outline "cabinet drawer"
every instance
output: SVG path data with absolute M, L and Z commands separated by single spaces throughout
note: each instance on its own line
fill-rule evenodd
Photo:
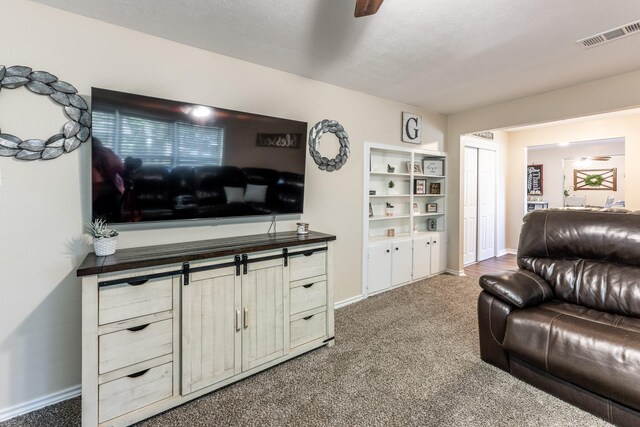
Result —
M 100 325 L 164 311 L 171 310 L 173 297 L 172 292 L 172 277 L 165 277 L 160 279 L 150 280 L 141 284 L 134 282 L 130 282 L 134 284 L 125 284 L 103 287 L 99 289 L 99 323 Z
M 99 396 L 98 417 L 100 423 L 107 421 L 161 400 L 173 396 L 173 363 L 170 362 L 153 368 L 100 385 L 98 391 Z
M 300 255 L 292 256 L 289 261 L 290 263 L 290 280 L 293 281 L 326 274 L 326 251 L 311 252 L 308 256 L 304 255 Z
M 309 280 L 307 284 L 303 282 L 296 286 L 291 288 L 290 293 L 290 313 L 291 315 L 316 308 L 321 307 L 326 305 L 326 279 L 325 281 L 322 275 L 321 280 Z
M 290 326 L 291 348 L 293 348 L 306 343 L 325 336 L 326 334 L 326 310 L 317 312 L 304 317 L 301 317 L 296 320 L 292 320 Z
M 99 373 L 102 374 L 160 356 L 171 353 L 173 345 L 173 319 L 169 319 L 152 323 L 99 336 Z

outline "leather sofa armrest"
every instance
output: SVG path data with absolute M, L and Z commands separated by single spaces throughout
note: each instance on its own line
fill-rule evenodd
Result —
M 486 292 L 502 301 L 517 307 L 522 308 L 538 305 L 544 302 L 551 300 L 554 296 L 553 291 L 544 279 L 534 273 L 521 269 L 519 270 L 506 271 L 498 274 L 487 274 L 482 276 L 479 281 L 480 285 Z

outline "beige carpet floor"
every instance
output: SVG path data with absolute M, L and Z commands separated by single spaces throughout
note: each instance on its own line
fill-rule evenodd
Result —
M 336 311 L 336 345 L 331 348 L 322 348 L 142 422 L 140 426 L 362 426 L 602 426 L 607 423 L 522 382 L 480 360 L 477 335 L 476 302 L 479 288 L 475 279 L 441 275 L 387 292 Z M 73 399 L 2 423 L 2 427 L 27 426 L 80 426 L 80 400 Z

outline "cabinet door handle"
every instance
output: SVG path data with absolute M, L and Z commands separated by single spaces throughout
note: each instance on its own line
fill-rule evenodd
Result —
M 148 282 L 150 280 L 148 279 L 142 279 L 144 280 L 131 281 L 127 282 L 128 285 L 133 286 L 139 286 L 144 284 Z
M 311 283 L 309 284 L 303 285 L 303 288 L 309 288 L 313 286 L 314 284 L 315 283 Z
M 148 372 L 151 369 L 147 369 L 127 376 L 127 377 L 132 378 L 140 377 L 141 376 Z
M 310 316 L 303 317 L 303 320 L 307 320 L 311 319 L 314 315 L 310 315 Z
M 396 247 L 395 250 L 398 251 L 399 249 L 400 248 Z
M 425 243 L 428 245 L 430 245 L 430 242 Z
M 434 240 L 433 243 L 436 244 L 438 242 Z
M 389 253 L 391 251 L 388 249 L 387 248 L 386 253 Z
M 132 332 L 136 332 L 144 329 L 150 325 L 150 323 L 146 323 L 148 324 L 138 326 L 136 327 L 128 328 L 127 330 Z
M 249 312 L 248 308 L 245 307 L 244 310 L 244 321 L 243 319 L 244 324 L 244 328 L 247 329 L 249 325 L 248 324 L 248 312 Z
M 241 329 L 241 322 L 242 324 L 241 315 L 241 311 L 242 310 L 238 309 L 236 311 L 236 330 L 238 333 Z

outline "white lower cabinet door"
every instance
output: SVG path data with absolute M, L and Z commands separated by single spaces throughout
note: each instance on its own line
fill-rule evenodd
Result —
M 440 273 L 446 271 L 446 244 L 445 237 L 444 233 L 439 233 L 432 236 L 431 245 L 431 264 L 432 274 Z
M 247 274 L 242 275 L 242 315 L 243 319 L 242 340 L 242 371 L 248 370 L 282 356 L 285 354 L 285 334 L 289 327 L 288 293 L 289 289 L 288 282 L 285 286 L 283 275 L 283 259 L 263 261 L 249 264 Z
M 240 321 L 241 299 L 240 284 L 241 276 L 236 276 L 234 267 L 225 267 L 191 274 L 190 284 L 182 287 L 182 394 L 193 392 L 231 377 L 241 372 L 241 328 Z
M 393 287 L 401 284 L 410 282 L 412 278 L 412 265 L 413 261 L 412 252 L 412 240 L 405 240 L 401 241 L 394 241 L 392 251 L 392 281 L 391 283 Z
M 431 274 L 431 235 L 419 238 L 415 238 L 413 242 L 413 279 L 416 280 L 427 277 Z
M 391 285 L 391 258 L 392 242 L 379 242 L 374 244 L 369 245 L 368 250 L 368 276 L 367 274 L 368 293 L 373 293 L 388 289 Z

